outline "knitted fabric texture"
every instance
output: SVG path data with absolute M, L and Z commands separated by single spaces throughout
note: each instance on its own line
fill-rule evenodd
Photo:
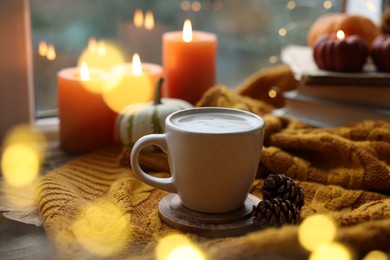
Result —
M 376 249 L 386 251 L 390 249 L 390 123 L 366 121 L 338 128 L 315 128 L 294 120 L 268 114 L 276 104 L 270 104 L 241 94 L 244 89 L 246 93 L 256 93 L 272 86 L 266 84 L 260 85 L 263 73 L 256 74 L 255 83 L 230 90 L 222 86 L 214 87 L 207 92 L 196 106 L 226 106 L 251 111 L 262 116 L 266 123 L 264 144 L 257 176 L 252 189 L 252 194 L 261 197 L 260 189 L 266 176 L 271 173 L 281 173 L 294 179 L 303 189 L 305 196 L 305 203 L 300 212 L 302 220 L 314 214 L 324 214 L 332 218 L 338 226 L 335 240 L 349 246 L 359 258 Z M 37 190 L 38 206 L 44 220 L 44 227 L 55 248 L 55 259 L 155 259 L 155 250 L 161 238 L 176 231 L 160 220 L 157 207 L 158 203 L 167 193 L 144 184 L 135 178 L 129 166 L 129 150 L 119 147 L 106 147 L 79 157 L 43 177 Z M 201 248 L 209 259 L 308 259 L 309 253 L 300 244 L 298 238 L 298 226 L 284 226 L 280 228 L 268 228 L 237 237 L 209 239 L 192 234 L 186 235 Z M 142 153 L 140 160 L 142 168 L 158 176 L 168 176 L 169 168 L 166 155 L 158 152 Z M 273 70 L 267 70 L 266 79 L 273 77 Z M 277 76 L 281 76 L 280 68 L 276 68 Z M 289 89 L 285 85 L 280 89 Z

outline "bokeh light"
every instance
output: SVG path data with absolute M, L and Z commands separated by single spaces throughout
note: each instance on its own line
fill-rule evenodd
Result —
M 89 204 L 83 209 L 78 218 L 71 227 L 76 238 L 85 249 L 94 254 L 99 256 L 108 257 L 118 252 L 125 247 L 129 240 L 131 232 L 131 226 L 129 221 L 130 217 L 129 214 L 124 214 L 122 210 L 108 200 L 101 200 Z
M 118 113 L 122 112 L 123 109 L 130 104 L 150 102 L 153 98 L 155 86 L 157 81 L 162 75 L 162 67 L 155 64 L 147 63 L 142 63 L 138 55 L 133 55 L 133 62 L 119 65 L 111 69 L 113 78 L 118 79 L 116 85 L 108 91 L 103 93 L 103 98 L 106 104 L 114 111 Z M 137 69 L 132 65 L 138 65 Z
M 56 54 L 55 47 L 51 44 L 49 44 L 47 48 L 46 58 L 51 61 L 55 60 L 56 58 Z
M 2 169 L 5 181 L 13 186 L 25 186 L 31 183 L 35 180 L 38 175 L 40 167 L 40 161 L 39 156 L 36 152 L 34 148 L 28 145 L 24 144 L 12 144 L 3 152 L 2 159 Z
M 112 68 L 117 65 L 125 63 L 125 57 L 119 47 L 112 43 L 101 40 L 97 41 L 95 38 L 91 38 L 88 43 L 88 45 L 81 55 L 78 61 L 78 68 L 80 68 L 80 76 L 81 74 L 81 68 L 86 64 L 88 68 L 89 80 L 83 80 L 82 82 L 84 87 L 88 90 L 94 93 L 103 93 L 111 90 L 117 87 L 117 86 L 122 79 L 112 75 Z
M 339 243 L 333 242 L 328 244 L 324 244 L 320 246 L 314 251 L 310 254 L 309 260 L 327 260 L 331 259 L 344 260 L 349 260 L 353 259 L 352 255 L 349 249 L 345 246 Z
M 201 10 L 202 6 L 202 4 L 198 1 L 194 1 L 191 5 L 192 10 L 195 12 L 197 12 Z
M 153 29 L 155 25 L 153 12 L 149 11 L 147 13 L 146 11 L 145 17 L 144 26 L 146 30 L 151 30 Z
M 331 1 L 327 0 L 328 1 L 324 1 L 323 6 L 325 9 L 331 9 L 333 5 Z
M 310 251 L 314 251 L 320 246 L 332 242 L 336 234 L 336 226 L 332 220 L 328 217 L 320 214 L 316 214 L 308 217 L 303 221 L 299 227 L 298 234 L 298 238 L 302 246 L 306 249 Z
M 277 91 L 274 89 L 270 89 L 268 93 L 268 96 L 271 98 L 275 98 L 277 95 Z
M 278 60 L 278 56 L 273 55 L 269 57 L 269 61 L 272 65 L 273 64 L 277 63 L 279 59 Z
M 296 8 L 296 2 L 294 1 L 289 1 L 287 4 L 287 8 L 291 10 Z
M 133 19 L 133 23 L 135 27 L 140 28 L 142 27 L 144 22 L 143 11 L 140 9 L 136 9 L 134 13 Z
M 375 250 L 370 252 L 362 259 L 365 260 L 388 260 L 390 259 L 387 254 L 383 252 L 378 250 Z
M 39 43 L 38 52 L 40 56 L 44 57 L 46 56 L 48 47 L 46 42 L 44 41 L 40 41 Z
M 187 0 L 185 0 L 181 2 L 181 7 L 183 11 L 188 11 L 191 7 L 191 3 Z
M 44 135 L 36 131 L 29 125 L 18 125 L 8 132 L 4 139 L 3 150 L 1 161 L 1 168 L 5 182 L 12 186 L 19 187 L 26 186 L 34 182 L 39 174 L 41 165 L 43 160 L 46 146 L 46 141 Z
M 181 259 L 192 260 L 204 260 L 206 259 L 202 251 L 194 244 L 192 242 L 189 238 L 184 235 L 180 234 L 171 234 L 162 238 L 159 242 L 156 249 L 156 256 L 158 260 L 177 260 Z
M 113 43 L 108 41 L 100 40 L 97 43 L 95 48 L 87 47 L 81 54 L 77 64 L 79 68 L 83 62 L 87 63 L 90 68 L 97 68 L 109 72 L 111 68 L 117 65 L 125 62 L 125 56 L 119 47 Z
M 286 28 L 281 28 L 278 30 L 278 34 L 282 37 L 286 36 L 287 35 L 287 31 Z
M 216 0 L 213 2 L 213 6 L 214 10 L 218 11 L 222 10 L 223 6 L 223 4 L 222 0 Z

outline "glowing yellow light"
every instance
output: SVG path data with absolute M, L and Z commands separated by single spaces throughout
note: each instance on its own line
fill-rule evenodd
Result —
M 102 56 L 106 55 L 107 51 L 106 50 L 106 45 L 104 41 L 99 41 L 97 45 L 97 49 L 98 55 Z
M 38 51 L 40 56 L 45 57 L 47 55 L 47 51 L 48 47 L 46 42 L 44 41 L 40 41 L 39 44 Z
M 287 35 L 287 30 L 284 28 L 280 28 L 278 32 L 281 37 L 282 35 L 282 37 Z
M 277 96 L 277 92 L 273 89 L 271 89 L 271 91 L 270 89 L 268 93 L 269 97 L 274 98 Z
M 333 5 L 331 1 L 327 0 L 328 1 L 324 1 L 323 6 L 325 9 L 329 9 L 332 8 Z
M 92 37 L 92 38 L 89 39 L 88 44 L 88 50 L 93 52 L 97 50 L 97 41 L 96 39 Z
M 132 59 L 132 74 L 136 76 L 141 76 L 142 74 L 142 64 L 138 53 L 134 53 Z
M 370 252 L 362 259 L 365 260 L 387 260 L 389 259 L 386 253 L 385 253 L 381 251 L 375 250 Z
M 95 50 L 87 47 L 82 53 L 78 61 L 78 67 L 80 67 L 83 62 L 86 62 L 90 68 L 96 68 L 101 69 L 107 72 L 110 72 L 112 67 L 121 64 L 125 63 L 125 59 L 120 48 L 114 44 L 107 41 L 99 41 L 97 45 Z
M 200 11 L 202 6 L 200 2 L 198 1 L 194 1 L 191 6 L 191 7 L 194 12 L 196 12 Z
M 289 1 L 287 4 L 287 8 L 291 10 L 296 8 L 296 2 L 294 1 Z
M 328 244 L 324 244 L 318 247 L 315 251 L 310 254 L 309 260 L 326 260 L 330 259 L 345 260 L 350 260 L 352 259 L 352 255 L 348 248 L 339 243 L 333 242 Z
M 136 9 L 134 13 L 133 20 L 134 26 L 138 28 L 141 28 L 143 26 L 144 22 L 143 11 L 140 9 Z
M 182 245 L 184 246 L 180 246 L 172 250 L 169 254 L 166 259 L 169 260 L 180 260 L 184 259 L 189 260 L 201 260 L 205 259 L 205 258 L 201 251 L 195 247 L 191 245 Z
M 150 30 L 152 30 L 154 27 L 154 16 L 152 12 L 151 11 L 147 11 L 149 12 L 146 12 L 145 16 L 145 20 L 144 25 L 145 29 Z
M 18 144 L 14 144 L 9 146 L 3 153 L 1 165 L 4 173 L 4 178 L 10 185 L 17 186 L 24 186 L 29 184 L 35 180 L 38 175 L 40 166 L 40 162 L 39 158 L 37 154 L 32 147 L 27 146 L 29 145 Z
M 375 4 L 371 1 L 367 1 L 366 4 L 366 6 L 369 11 L 370 12 L 374 13 L 376 12 L 376 8 Z
M 51 61 L 54 60 L 55 60 L 56 56 L 56 54 L 54 46 L 50 44 L 51 45 L 48 45 L 47 53 L 46 54 L 46 58 Z
M 198 260 L 202 260 L 206 259 L 204 255 L 200 249 L 192 243 L 190 239 L 184 235 L 178 234 L 171 234 L 161 239 L 158 244 L 156 250 L 156 255 L 158 260 L 174 260 L 185 259 Z
M 190 9 L 191 5 L 191 3 L 187 0 L 185 0 L 181 2 L 181 7 L 183 11 L 188 11 Z
M 338 40 L 341 40 L 345 38 L 345 34 L 342 30 L 338 30 L 336 33 L 336 36 Z
M 183 41 L 186 42 L 191 42 L 192 40 L 192 25 L 190 20 L 188 19 L 186 19 L 183 26 Z
M 139 62 L 134 61 L 133 63 L 127 63 L 113 67 L 112 74 L 116 79 L 119 79 L 118 84 L 113 88 L 103 93 L 103 98 L 106 104 L 113 110 L 119 113 L 128 105 L 136 103 L 143 103 L 151 101 L 156 80 L 161 76 L 162 70 L 160 66 L 153 64 L 142 64 Z M 141 67 L 134 69 L 132 68 L 137 62 Z
M 131 230 L 129 215 L 122 212 L 117 206 L 106 200 L 101 200 L 87 205 L 71 228 L 76 238 L 85 249 L 94 254 L 105 257 L 113 255 L 125 247 L 128 241 Z
M 44 156 L 46 142 L 43 135 L 35 131 L 28 125 L 21 125 L 14 128 L 6 135 L 3 147 L 4 147 L 1 160 L 1 169 L 3 173 L 4 180 L 11 186 L 20 187 L 28 185 L 35 181 L 39 173 L 41 164 L 43 160 Z
M 90 75 L 88 66 L 86 62 L 84 62 L 81 64 L 80 71 L 80 78 L 83 82 L 84 81 L 90 80 Z
M 318 215 L 313 215 L 308 217 L 303 221 L 299 227 L 298 233 L 298 237 L 300 242 L 303 247 L 310 251 L 314 250 L 321 245 L 330 243 L 334 238 L 336 234 L 336 227 L 332 220 L 328 217 L 324 215 L 316 214 Z

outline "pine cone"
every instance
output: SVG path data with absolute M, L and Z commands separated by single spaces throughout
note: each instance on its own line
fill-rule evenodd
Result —
M 293 181 L 293 179 L 282 174 L 270 174 L 265 180 L 262 188 L 260 189 L 263 194 L 263 198 L 266 199 L 281 198 L 286 200 L 290 200 L 293 204 L 294 203 L 298 210 L 300 210 L 304 204 L 304 194 L 302 188 Z
M 299 211 L 296 207 L 291 201 L 278 198 L 274 199 L 260 201 L 257 206 L 253 205 L 252 215 L 254 218 L 254 223 L 262 228 L 270 226 L 274 226 L 278 227 L 284 224 L 298 224 L 300 220 Z

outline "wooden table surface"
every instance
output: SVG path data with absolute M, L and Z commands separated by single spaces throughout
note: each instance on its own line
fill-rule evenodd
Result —
M 39 260 L 52 259 L 52 247 L 48 239 L 42 226 L 38 228 L 34 225 L 25 224 L 7 219 L 1 213 L 0 218 L 0 259 L 18 260 L 21 259 L 34 259 Z
M 43 226 L 38 227 L 34 225 L 26 224 L 8 219 L 3 216 L 0 211 L 0 260 L 10 260 L 29 259 L 40 260 L 53 259 L 53 250 L 50 242 L 48 239 Z M 45 174 L 51 170 L 64 164 L 70 160 L 80 155 L 81 154 L 72 154 L 64 152 L 59 148 L 58 143 L 50 144 L 42 170 L 42 174 Z

